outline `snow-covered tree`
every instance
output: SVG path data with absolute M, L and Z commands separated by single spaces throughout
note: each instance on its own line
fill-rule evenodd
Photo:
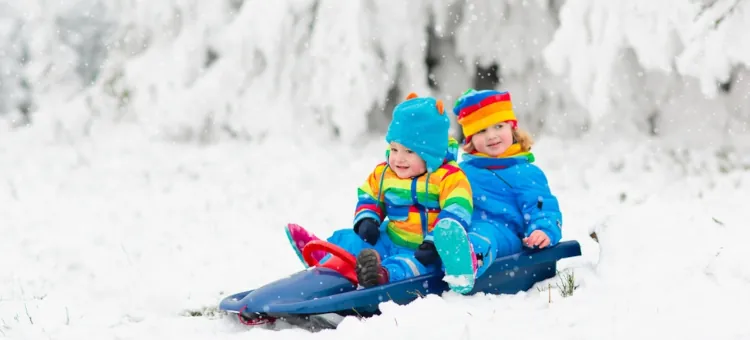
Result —
M 15 125 L 27 123 L 28 115 L 32 109 L 29 84 L 24 67 L 28 59 L 28 51 L 24 41 L 21 21 L 10 7 L 0 2 L 0 116 L 9 116 Z
M 710 131 L 730 137 L 746 133 L 750 108 L 739 105 L 747 100 L 750 57 L 750 41 L 745 36 L 750 20 L 750 2 L 735 0 L 694 1 L 496 0 L 383 1 L 281 0 L 270 2 L 245 0 L 158 2 L 122 0 L 111 1 L 87 0 L 71 4 L 30 1 L 2 5 L 7 8 L 2 31 L 10 45 L 0 59 L 4 72 L 0 98 L 5 111 L 25 101 L 36 125 L 63 126 L 73 134 L 91 133 L 95 126 L 131 122 L 153 134 L 167 138 L 211 140 L 220 136 L 251 139 L 294 130 L 318 134 L 353 142 L 364 132 L 381 133 L 389 120 L 390 109 L 410 91 L 436 96 L 450 105 L 467 87 L 510 89 L 521 122 L 534 133 L 576 136 L 587 131 L 604 131 L 612 137 L 627 133 L 650 137 Z

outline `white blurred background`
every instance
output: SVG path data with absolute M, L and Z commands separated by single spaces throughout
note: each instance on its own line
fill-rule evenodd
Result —
M 676 1 L 531 1 L 386 1 L 280 0 L 272 2 L 234 0 L 196 1 L 79 0 L 75 1 L 0 1 L 0 117 L 4 119 L 3 134 L 30 122 L 73 136 L 90 136 L 113 124 L 137 124 L 146 134 L 174 140 L 212 142 L 223 138 L 250 139 L 298 127 L 349 143 L 365 132 L 383 133 L 392 107 L 410 91 L 436 96 L 450 103 L 468 87 L 509 89 L 524 126 L 541 136 L 577 137 L 592 131 L 639 138 L 673 138 L 686 146 L 706 143 L 729 145 L 748 133 L 748 108 L 750 41 L 747 36 L 750 15 L 747 2 L 734 0 Z
M 210 0 L 0 0 L 0 336 L 15 339 L 187 339 L 272 338 L 379 339 L 492 338 L 631 339 L 635 338 L 738 339 L 750 337 L 744 318 L 750 303 L 749 229 L 750 167 L 750 1 L 736 0 L 433 0 Z M 302 269 L 280 228 L 296 221 L 322 237 L 351 224 L 357 187 L 385 154 L 383 137 L 393 107 L 411 91 L 445 100 L 451 110 L 454 99 L 468 88 L 510 90 L 521 126 L 532 132 L 537 142 L 534 152 L 564 210 L 563 238 L 580 241 L 584 256 L 561 262 L 559 269 L 574 272 L 578 288 L 569 298 L 558 295 L 559 276 L 516 296 L 429 297 L 403 307 L 383 305 L 384 315 L 367 320 L 345 319 L 337 331 L 312 334 L 297 329 L 247 330 L 215 310 L 219 300 L 230 293 L 250 289 Z

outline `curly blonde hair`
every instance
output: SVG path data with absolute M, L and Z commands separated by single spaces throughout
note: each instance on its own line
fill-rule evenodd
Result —
M 520 128 L 516 128 L 512 130 L 514 139 L 516 143 L 520 144 L 522 152 L 527 152 L 531 150 L 532 146 L 534 143 L 533 139 L 530 134 L 526 131 Z M 474 146 L 472 141 L 471 141 L 463 146 L 463 150 L 468 153 L 472 153 L 476 150 Z

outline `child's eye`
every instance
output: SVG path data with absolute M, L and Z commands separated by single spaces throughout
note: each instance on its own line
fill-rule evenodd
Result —
M 396 148 L 392 147 L 390 149 L 391 152 L 397 152 L 398 150 Z
M 502 129 L 504 125 L 505 124 L 499 123 L 501 124 L 497 124 L 493 127 L 496 129 Z
M 487 129 L 483 129 L 479 131 L 475 134 L 481 134 L 487 131 L 485 130 Z
M 407 153 L 410 154 L 414 153 L 414 151 L 410 150 L 406 150 Z

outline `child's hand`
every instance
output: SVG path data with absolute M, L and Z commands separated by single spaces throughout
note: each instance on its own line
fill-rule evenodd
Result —
M 537 245 L 539 249 L 544 248 L 550 244 L 550 240 L 547 234 L 540 230 L 534 230 L 528 238 L 523 239 L 524 244 L 528 247 L 532 248 Z
M 436 262 L 439 260 L 439 255 L 433 242 L 429 241 L 424 241 L 417 249 L 414 254 L 415 258 L 424 265 L 427 266 Z
M 366 218 L 359 221 L 354 227 L 354 232 L 358 234 L 361 239 L 373 246 L 376 244 L 380 236 L 379 224 L 374 219 L 370 218 Z

